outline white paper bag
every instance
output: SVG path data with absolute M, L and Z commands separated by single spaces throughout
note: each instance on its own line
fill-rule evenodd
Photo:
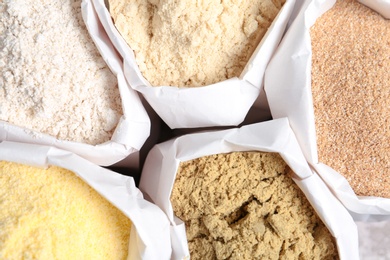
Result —
M 150 132 L 150 120 L 142 104 L 136 91 L 130 88 L 125 79 L 121 64 L 121 59 L 110 42 L 102 27 L 98 22 L 92 6 L 85 1 L 81 5 L 83 17 L 91 36 L 104 59 L 111 70 L 116 75 L 118 82 L 118 87 L 120 91 L 123 113 L 112 137 L 109 141 L 96 145 L 92 145 L 76 142 L 60 140 L 52 136 L 14 125 L 0 120 L 0 140 L 4 140 L 46 145 L 54 146 L 66 150 L 71 151 L 99 165 L 107 166 L 115 163 L 125 158 L 129 155 L 140 150 Z
M 358 250 L 358 237 L 356 225 L 347 210 L 334 196 L 318 175 L 313 173 L 307 162 L 289 125 L 288 119 L 284 118 L 222 131 L 205 132 L 185 135 L 157 145 L 149 153 L 141 176 L 140 189 L 167 214 L 172 226 L 172 237 L 173 259 L 182 259 L 189 256 L 184 223 L 174 216 L 170 198 L 176 175 L 180 162 L 186 161 L 213 154 L 226 153 L 237 151 L 258 151 L 279 153 L 295 174 L 294 180 L 302 190 L 313 207 L 336 240 L 341 259 L 359 259 Z
M 371 8 L 381 14 L 384 18 L 389 19 L 390 19 L 390 0 L 359 0 L 359 2 Z
M 314 0 L 312 1 L 305 1 L 300 11 L 287 32 L 274 56 L 271 60 L 265 74 L 265 90 L 273 117 L 276 118 L 288 117 L 292 128 L 294 132 L 306 158 L 345 206 L 350 210 L 355 219 L 369 218 L 380 219 L 390 219 L 390 199 L 379 198 L 375 197 L 360 197 L 356 196 L 346 179 L 334 170 L 318 161 L 313 104 L 311 92 L 311 46 L 309 30 L 319 16 L 331 8 L 335 2 L 334 0 Z
M 152 260 L 157 259 L 170 259 L 171 252 L 170 231 L 170 224 L 165 214 L 155 205 L 145 200 L 140 190 L 135 185 L 133 178 L 119 174 L 98 166 L 70 152 L 47 146 L 18 143 L 5 141 L 0 143 L 0 160 L 19 163 L 39 167 L 45 167 L 49 165 L 58 166 L 69 170 L 73 172 L 131 219 L 133 227 L 130 234 L 129 253 L 128 259 L 148 259 Z
M 255 51 L 240 77 L 233 78 L 214 84 L 202 87 L 188 88 L 183 88 L 164 86 L 152 86 L 142 75 L 135 60 L 134 53 L 121 36 L 115 27 L 103 0 L 91 0 L 96 10 L 98 16 L 112 42 L 124 60 L 123 64 L 126 78 L 130 84 L 132 88 L 141 93 L 156 112 L 167 124 L 171 128 L 190 128 L 216 126 L 237 125 L 243 121 L 249 110 L 258 97 L 260 93 L 265 94 L 262 90 L 264 71 L 285 30 L 288 21 L 295 4 L 295 0 L 287 0 L 266 34 Z M 257 106 L 262 108 L 262 103 Z

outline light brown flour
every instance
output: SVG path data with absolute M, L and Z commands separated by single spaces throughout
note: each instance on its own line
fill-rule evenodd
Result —
M 191 258 L 192 259 L 337 259 L 337 250 L 334 240 L 309 203 L 302 192 L 287 174 L 288 168 L 279 155 L 271 153 L 251 152 L 233 152 L 235 153 L 212 155 L 181 163 L 176 178 L 171 198 L 175 215 L 185 222 Z
M 390 198 L 390 72 L 390 20 L 386 20 L 378 14 L 354 0 L 343 0 L 336 3 L 334 7 L 317 20 L 311 31 L 313 55 L 312 60 L 312 87 L 317 136 L 319 160 L 333 168 L 345 176 L 357 195 L 370 195 Z
M 154 86 L 185 86 L 189 87 L 209 85 L 232 77 L 239 76 L 256 47 L 286 0 L 265 0 L 247 1 L 227 0 L 223 1 L 209 0 L 205 1 L 145 0 L 109 0 L 110 12 L 117 28 L 127 42 L 135 52 L 136 60 L 144 77 Z

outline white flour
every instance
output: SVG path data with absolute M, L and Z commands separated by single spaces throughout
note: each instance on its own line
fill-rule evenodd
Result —
M 116 78 L 111 72 L 102 58 L 90 37 L 81 16 L 81 0 L 56 0 L 52 1 L 34 0 L 2 0 L 0 6 L 0 119 L 10 123 L 54 136 L 59 139 L 94 144 L 101 143 L 110 139 L 121 115 L 121 101 L 117 84 Z

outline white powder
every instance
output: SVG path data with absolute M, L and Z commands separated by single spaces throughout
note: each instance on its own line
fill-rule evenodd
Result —
M 0 6 L 0 119 L 13 124 L 51 135 L 59 139 L 94 144 L 101 143 L 110 139 L 122 113 L 121 108 L 121 101 L 116 79 L 103 60 L 89 35 L 81 16 L 81 0 L 56 0 L 52 1 L 34 0 L 1 0 Z

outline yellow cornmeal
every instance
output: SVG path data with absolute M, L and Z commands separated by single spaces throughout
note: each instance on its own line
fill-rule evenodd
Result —
M 272 153 L 250 152 L 234 152 L 236 153 L 212 155 L 181 163 L 176 178 L 171 198 L 175 215 L 185 221 L 191 259 L 317 259 L 338 259 L 338 255 L 335 241 L 315 212 L 300 189 L 286 173 L 290 170 L 280 156 Z
M 0 259 L 95 259 L 114 259 L 126 259 L 127 255 L 131 223 L 129 219 L 94 190 L 70 171 L 57 167 L 51 167 L 44 169 L 8 162 L 0 161 Z

